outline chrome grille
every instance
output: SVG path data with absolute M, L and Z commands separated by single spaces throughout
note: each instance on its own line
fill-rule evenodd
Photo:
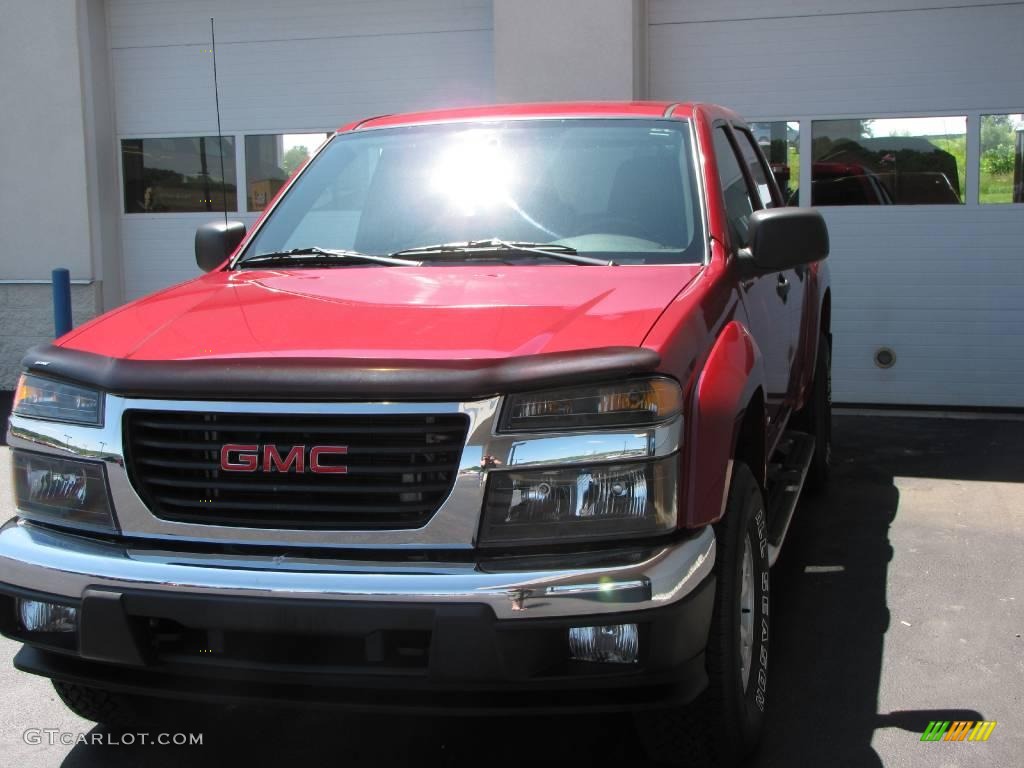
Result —
M 124 414 L 125 456 L 130 482 L 155 516 L 170 521 L 200 524 L 285 529 L 373 530 L 418 528 L 426 523 L 451 492 L 469 426 L 465 414 L 384 414 L 376 415 L 277 413 L 220 413 L 127 409 Z M 258 447 L 257 467 L 251 471 L 226 471 L 221 468 L 221 449 L 232 444 Z M 284 471 L 263 467 L 262 450 L 271 445 L 282 458 L 295 446 L 303 446 L 304 472 L 298 472 L 295 461 Z M 347 448 L 345 456 L 322 459 L 325 466 L 343 462 L 346 472 L 310 472 L 310 447 L 327 445 Z

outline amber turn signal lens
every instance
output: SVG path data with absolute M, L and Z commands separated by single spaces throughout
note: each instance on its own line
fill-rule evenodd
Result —
M 544 392 L 512 395 L 507 398 L 501 421 L 501 430 L 508 432 L 554 431 L 648 426 L 671 419 L 682 411 L 682 392 L 678 383 L 672 379 L 660 376 L 625 381 L 620 383 L 563 388 Z
M 30 374 L 22 374 L 19 379 L 11 411 L 16 415 L 72 423 L 91 425 L 101 425 L 102 399 L 99 391 L 72 384 Z

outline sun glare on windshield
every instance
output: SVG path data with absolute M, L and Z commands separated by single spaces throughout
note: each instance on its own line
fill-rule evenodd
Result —
M 447 148 L 443 151 L 431 173 L 431 187 L 434 192 L 447 198 L 454 210 L 465 216 L 472 216 L 481 210 L 491 209 L 501 205 L 515 206 L 511 193 L 515 178 L 514 166 L 492 132 L 469 131 L 453 136 Z

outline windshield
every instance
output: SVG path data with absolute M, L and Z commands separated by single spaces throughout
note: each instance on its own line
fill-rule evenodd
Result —
M 243 258 L 307 248 L 343 249 L 384 256 L 427 246 L 488 240 L 557 245 L 624 264 L 700 263 L 705 251 L 687 122 L 679 121 L 556 119 L 418 126 L 351 133 L 336 137 L 315 159 L 278 204 L 246 250 Z M 530 258 L 556 264 L 539 253 L 498 251 L 489 256 L 512 262 Z

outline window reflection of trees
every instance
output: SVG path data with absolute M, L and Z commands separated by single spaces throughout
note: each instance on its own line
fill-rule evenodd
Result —
M 815 121 L 812 139 L 812 205 L 948 204 L 963 203 L 963 180 L 966 133 L 934 135 L 913 135 L 906 128 L 895 135 L 875 136 L 875 120 Z

